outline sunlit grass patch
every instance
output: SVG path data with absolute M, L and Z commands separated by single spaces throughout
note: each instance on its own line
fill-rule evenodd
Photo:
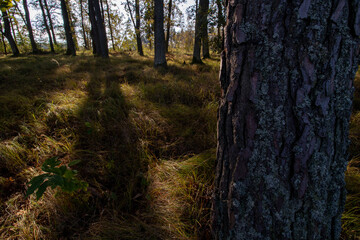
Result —
M 203 239 L 210 237 L 209 228 L 209 218 L 211 203 L 210 203 L 212 187 L 214 177 L 213 170 L 215 162 L 215 150 L 212 149 L 195 156 L 172 161 L 173 160 L 165 160 L 151 168 L 149 172 L 149 179 L 150 183 L 149 190 L 149 197 L 152 198 L 150 207 L 159 225 L 169 233 L 170 238 L 181 239 Z

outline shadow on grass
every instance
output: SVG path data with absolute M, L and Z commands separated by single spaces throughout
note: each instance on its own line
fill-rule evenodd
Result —
M 80 177 L 89 183 L 89 195 L 85 193 L 74 198 L 69 198 L 66 204 L 77 205 L 76 211 L 69 214 L 58 215 L 54 224 L 58 237 L 70 238 L 82 233 L 84 234 L 90 223 L 99 221 L 100 217 L 106 209 L 131 214 L 143 198 L 146 188 L 146 181 L 144 177 L 146 166 L 142 161 L 135 130 L 128 118 L 130 106 L 126 102 L 120 88 L 119 81 L 114 72 L 103 71 L 108 63 L 100 61 L 91 70 L 91 78 L 87 85 L 87 97 L 78 110 L 77 143 L 76 141 L 71 159 L 79 159 L 83 161 L 76 167 Z M 59 204 L 64 204 L 60 200 Z M 76 224 L 73 223 L 76 218 Z

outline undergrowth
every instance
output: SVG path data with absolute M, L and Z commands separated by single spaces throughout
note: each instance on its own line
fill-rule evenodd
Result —
M 122 54 L 112 56 L 108 61 L 85 55 L 74 58 L 60 55 L 26 56 L 18 58 L 0 58 L 0 239 L 185 239 L 197 239 L 209 234 L 208 218 L 214 166 L 216 139 L 216 115 L 219 92 L 217 80 L 218 59 L 208 60 L 204 66 L 182 64 L 190 61 L 190 57 L 183 54 L 169 56 L 169 69 L 160 71 L 153 69 L 152 57 L 141 57 Z M 79 179 L 89 184 L 87 191 L 64 192 L 57 188 L 47 190 L 37 202 L 34 196 L 25 199 L 26 183 L 33 177 L 42 174 L 41 165 L 50 157 L 57 157 L 61 166 L 80 159 L 80 164 L 71 167 Z

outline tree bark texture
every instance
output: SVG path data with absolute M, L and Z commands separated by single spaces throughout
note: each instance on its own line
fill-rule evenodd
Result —
M 51 16 L 51 14 L 50 9 L 48 5 L 47 0 L 44 0 L 44 4 L 48 19 L 49 20 L 49 24 L 52 36 L 53 41 L 56 46 L 57 44 L 56 35 L 55 35 L 53 23 Z
M 47 18 L 45 12 L 43 2 L 42 4 L 42 0 L 39 0 L 40 7 L 42 12 L 43 19 L 45 28 L 48 35 L 50 47 L 52 53 L 54 53 L 55 52 L 53 44 L 53 42 L 49 26 L 48 27 Z
M 170 32 L 171 26 L 172 7 L 172 0 L 169 0 L 168 9 L 167 23 L 166 36 L 165 45 L 166 43 L 166 53 L 170 52 L 169 51 Z
M 275 1 L 253 0 L 226 0 L 227 12 L 227 23 L 225 29 L 225 50 L 222 54 L 220 77 L 222 96 L 219 109 L 217 162 L 213 211 L 213 231 L 216 239 L 260 239 L 264 240 L 277 239 L 339 239 L 341 230 L 341 218 L 346 196 L 344 173 L 347 163 L 348 133 L 353 90 L 353 80 L 359 64 L 360 8 L 360 0 L 281 0 Z
M 18 56 L 20 53 L 18 49 L 17 45 L 11 33 L 11 28 L 8 13 L 4 10 L 2 10 L 2 13 L 4 25 L 4 35 L 7 39 L 9 43 L 12 50 L 12 52 L 14 56 Z
M 27 0 L 23 0 L 23 5 L 25 13 L 25 21 L 29 36 L 29 37 L 31 44 L 33 53 L 37 53 L 39 52 L 34 38 L 32 26 L 30 18 L 30 15 L 27 3 Z
M 69 16 L 66 2 L 64 1 L 66 0 L 61 0 L 61 7 L 64 25 L 65 33 L 66 37 L 67 47 L 66 55 L 71 55 L 75 56 L 76 54 L 76 52 L 75 43 L 74 43 L 72 31 L 69 20 Z
M 200 0 L 200 9 L 201 27 L 201 37 L 203 46 L 202 51 L 203 49 L 203 58 L 210 58 L 209 44 L 208 29 L 208 20 L 209 4 L 209 0 Z
M 154 0 L 154 24 L 155 32 L 154 30 L 155 38 L 155 49 L 154 66 L 157 67 L 166 67 L 167 65 L 165 54 L 165 46 L 164 25 L 164 4 L 163 0 Z
M 200 57 L 201 49 L 201 22 L 200 24 L 201 19 L 198 4 L 198 0 L 194 0 L 196 1 L 196 5 L 195 28 L 194 47 L 193 51 L 193 55 L 192 64 L 202 63 L 201 56 Z

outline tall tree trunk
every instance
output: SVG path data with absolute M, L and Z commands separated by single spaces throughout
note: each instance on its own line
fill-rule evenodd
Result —
M 167 65 L 165 54 L 165 46 L 164 25 L 164 5 L 163 0 L 154 0 L 154 21 L 155 47 L 154 66 L 157 67 L 166 67 Z
M 74 14 L 72 10 L 72 5 L 71 7 L 70 2 L 71 1 L 67 0 L 65 2 L 67 10 L 68 10 L 68 17 L 71 30 L 72 37 L 75 47 L 76 50 L 80 49 L 79 48 L 77 39 L 75 29 L 76 22 L 75 24 Z
M 127 4 L 131 20 L 134 26 L 135 31 L 136 35 L 137 45 L 137 49 L 140 56 L 143 56 L 143 52 L 141 36 L 140 31 L 140 11 L 139 0 L 135 0 L 135 14 L 136 19 L 134 20 L 129 0 L 127 0 Z M 151 48 L 150 49 L 151 51 Z
M 196 8 L 195 31 L 194 44 L 193 55 L 192 64 L 202 64 L 201 55 L 200 57 L 201 47 L 201 31 L 200 16 L 198 4 L 198 0 L 194 0 L 196 1 Z
M 17 44 L 16 34 L 13 23 L 13 17 L 10 15 L 12 15 L 10 11 L 8 13 L 9 17 L 8 17 L 10 24 L 11 29 L 13 38 L 17 46 L 18 42 Z
M 76 55 L 76 51 L 75 44 L 73 40 L 73 36 L 71 27 L 70 25 L 68 12 L 67 5 L 65 1 L 66 0 L 61 0 L 61 7 L 64 25 L 65 32 L 67 44 L 67 49 L 66 54 L 75 56 Z
M 2 29 L 2 25 L 0 23 L 0 27 L 2 40 L 4 52 L 5 55 L 7 55 L 7 49 L 5 41 L 4 36 Z
M 209 46 L 208 27 L 208 20 L 209 4 L 209 0 L 200 0 L 200 9 L 201 27 L 201 37 L 203 46 L 202 51 L 203 49 L 203 58 L 210 58 Z
M 94 51 L 97 55 L 102 57 L 104 58 L 108 58 L 108 46 L 107 41 L 106 32 L 104 24 L 104 20 L 103 20 L 99 2 L 99 0 L 89 0 L 89 13 L 91 21 L 92 28 L 92 32 L 94 47 Z
M 224 19 L 223 12 L 222 1 L 220 0 L 216 0 L 217 8 L 217 38 L 218 40 L 217 45 L 220 46 L 221 46 L 221 50 L 224 50 L 222 42 L 223 44 L 222 30 L 221 30 L 224 24 Z
M 167 25 L 166 40 L 165 39 L 166 49 L 166 53 L 170 52 L 169 51 L 169 45 L 170 35 L 171 23 L 172 7 L 172 0 L 169 0 L 168 8 Z
M 216 239 L 339 239 L 341 230 L 341 217 L 346 196 L 344 173 L 347 163 L 348 132 L 353 90 L 353 80 L 359 64 L 360 10 L 360 1 L 344 0 L 336 1 L 320 0 L 316 1 L 304 0 L 271 1 L 255 0 L 245 2 L 239 0 L 227 1 L 227 24 L 225 28 L 225 50 L 222 54 L 220 77 L 222 95 L 219 111 L 217 163 L 213 212 L 213 228 Z
M 52 53 L 56 53 L 55 52 L 52 39 L 51 33 L 47 22 L 47 18 L 45 13 L 44 6 L 42 2 L 42 0 L 39 0 L 40 7 L 42 12 L 43 19 L 45 27 L 46 30 L 48 35 L 50 47 Z
M 135 30 L 136 32 L 137 46 L 140 57 L 141 56 L 145 55 L 143 53 L 142 42 L 140 30 L 140 25 L 141 21 L 140 16 L 140 5 L 139 0 L 135 0 L 135 5 L 136 21 Z
M 100 55 L 100 44 L 99 35 L 97 31 L 97 27 L 95 13 L 93 1 L 95 0 L 88 0 L 89 14 L 90 21 L 91 25 L 91 34 L 93 49 L 93 54 L 98 55 Z
M 85 26 L 84 21 L 83 3 L 83 0 L 80 0 L 80 10 L 81 22 L 81 26 L 83 35 L 84 47 L 85 49 L 89 49 L 89 46 L 86 34 Z
M 110 36 L 112 44 L 113 49 L 114 51 L 116 50 L 115 47 L 115 43 L 113 35 L 113 30 L 112 26 L 111 21 L 110 9 L 108 1 L 110 0 L 105 0 L 106 5 L 106 9 L 108 17 L 107 20 L 108 18 L 108 23 L 110 32 Z
M 102 18 L 104 25 L 105 23 L 105 14 L 103 4 L 103 0 L 100 0 L 100 6 Z
M 51 16 L 50 9 L 47 3 L 47 0 L 44 0 L 44 4 L 46 12 L 47 12 L 47 16 L 49 21 L 49 24 L 52 36 L 53 41 L 56 46 L 57 44 L 56 35 L 55 35 L 53 23 Z
M 11 33 L 11 29 L 10 24 L 9 17 L 6 11 L 4 10 L 2 10 L 2 14 L 4 25 L 4 29 L 5 31 L 3 33 L 4 35 L 7 39 L 9 43 L 12 50 L 12 52 L 14 56 L 18 56 L 20 53 L 18 49 L 17 45 Z
M 39 52 L 34 38 L 31 22 L 30 17 L 29 8 L 28 10 L 27 0 L 23 0 L 23 5 L 25 12 L 25 23 L 27 27 L 28 32 L 30 41 L 31 43 L 33 53 L 37 53 Z

